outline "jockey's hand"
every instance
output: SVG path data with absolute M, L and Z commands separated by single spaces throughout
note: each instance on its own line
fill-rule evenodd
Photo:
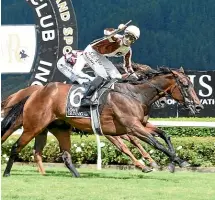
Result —
M 124 30 L 128 27 L 126 25 L 122 24 L 121 23 L 118 27 L 119 30 Z
M 130 74 L 132 73 L 125 73 L 123 74 L 122 75 L 122 79 L 133 80 L 137 80 L 140 78 L 134 73 Z
M 134 71 L 132 67 L 130 66 L 128 67 L 127 68 L 127 72 L 129 73 L 133 73 Z
M 134 73 L 132 73 L 128 76 L 135 80 L 138 80 L 140 78 Z

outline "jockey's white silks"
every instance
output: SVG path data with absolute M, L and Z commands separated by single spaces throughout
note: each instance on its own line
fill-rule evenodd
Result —
M 57 68 L 68 78 L 73 82 L 76 81 L 80 84 L 82 84 L 86 82 L 93 81 L 94 79 L 94 77 L 89 76 L 89 75 L 82 72 L 83 67 L 81 66 L 85 66 L 86 62 L 83 57 L 83 55 L 79 55 L 77 58 L 76 64 L 72 67 L 70 63 L 66 62 L 66 60 L 64 56 L 61 58 L 59 60 L 57 64 Z M 85 62 L 84 63 L 84 64 L 81 63 Z
M 60 58 L 57 63 L 57 67 L 59 70 L 60 71 L 68 78 L 72 81 L 75 81 L 77 78 L 75 74 L 73 72 L 71 67 L 69 63 L 67 63 L 64 56 Z
M 91 45 L 88 45 L 84 51 L 83 55 L 85 59 L 90 66 L 95 72 L 98 76 L 100 76 L 105 79 L 109 78 L 108 77 L 109 75 L 112 79 L 114 78 L 121 79 L 122 77 L 118 70 L 117 69 L 105 56 L 100 54 L 93 49 Z

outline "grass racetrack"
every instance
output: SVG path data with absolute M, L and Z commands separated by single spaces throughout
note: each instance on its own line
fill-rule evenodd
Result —
M 2 200 L 9 200 L 13 199 L 20 200 L 96 200 L 174 200 L 214 200 L 215 196 L 215 173 L 183 172 L 177 172 L 174 174 L 167 172 L 154 172 L 146 174 L 136 170 L 127 170 L 105 169 L 99 171 L 95 169 L 77 169 L 81 174 L 81 178 L 73 178 L 69 172 L 65 167 L 46 167 L 47 172 L 47 176 L 41 176 L 35 167 L 26 165 L 22 166 L 15 164 L 11 172 L 11 176 L 6 178 L 3 176 L 1 181 L 2 187 Z M 5 165 L 2 165 L 2 175 L 5 168 Z

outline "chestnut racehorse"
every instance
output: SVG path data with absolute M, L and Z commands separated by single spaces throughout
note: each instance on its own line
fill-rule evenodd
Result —
M 188 77 L 180 70 L 171 70 L 168 68 L 161 68 L 160 73 L 156 73 L 153 78 L 147 81 L 145 80 L 133 83 L 116 83 L 115 88 L 110 91 L 100 117 L 102 130 L 105 135 L 116 136 L 127 134 L 133 135 L 146 142 L 165 153 L 170 158 L 171 162 L 176 163 L 181 167 L 187 166 L 187 162 L 176 156 L 175 151 L 170 140 L 163 131 L 155 127 L 148 122 L 148 115 L 151 104 L 162 96 L 169 94 L 173 98 L 184 105 L 186 107 L 194 114 L 202 109 L 200 102 Z M 14 119 L 19 117 L 23 109 L 23 133 L 12 148 L 10 157 L 5 171 L 3 176 L 8 176 L 12 167 L 16 155 L 20 152 L 22 148 L 36 136 L 42 132 L 49 124 L 57 119 L 60 119 L 70 124 L 74 127 L 87 132 L 92 132 L 90 119 L 82 118 L 70 118 L 66 117 L 65 109 L 68 92 L 71 86 L 66 84 L 58 83 L 51 83 L 36 91 L 28 98 L 19 103 L 11 109 L 11 117 L 3 120 L 8 120 L 7 124 L 13 124 Z M 167 143 L 168 149 L 163 146 L 153 135 L 158 135 Z
M 42 132 L 42 133 L 35 137 L 35 142 L 33 154 L 34 154 L 34 159 L 38 166 L 38 169 L 41 174 L 46 174 L 42 163 L 42 152 L 46 144 L 48 129 L 56 137 L 60 145 L 60 149 L 64 152 L 69 152 L 70 148 L 70 142 L 71 126 L 67 123 L 58 120 L 49 125 L 47 129 Z M 145 166 L 139 161 L 135 157 L 124 143 L 122 139 L 126 140 L 132 143 L 139 151 L 143 157 L 145 159 L 149 162 L 150 166 L 154 168 L 158 168 L 158 165 L 156 163 L 144 149 L 138 140 L 134 136 L 128 135 L 124 135 L 120 136 L 105 136 L 110 141 L 121 151 L 130 157 L 136 167 L 146 172 L 152 171 Z M 43 87 L 38 85 L 33 85 L 19 91 L 11 95 L 1 103 L 2 111 L 4 116 L 6 116 L 12 106 L 14 105 L 37 90 Z M 22 116 L 15 121 L 13 126 L 9 128 L 7 132 L 3 135 L 1 140 L 2 145 L 6 139 L 15 131 L 22 126 Z M 158 102 L 159 106 L 163 106 L 165 99 Z

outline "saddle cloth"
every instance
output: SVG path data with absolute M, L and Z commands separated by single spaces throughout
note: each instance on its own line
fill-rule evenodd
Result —
M 91 117 L 91 111 L 90 107 L 82 107 L 81 104 L 81 100 L 85 91 L 85 87 L 83 85 L 73 84 L 70 89 L 68 93 L 67 99 L 66 110 L 66 116 L 69 117 L 89 118 Z M 92 101 L 96 101 L 97 102 L 97 106 L 98 113 L 101 113 L 104 103 L 105 105 L 106 99 L 106 98 L 112 86 L 113 87 L 114 87 L 114 83 L 118 80 L 112 79 L 110 82 L 106 83 L 105 83 L 91 96 Z

